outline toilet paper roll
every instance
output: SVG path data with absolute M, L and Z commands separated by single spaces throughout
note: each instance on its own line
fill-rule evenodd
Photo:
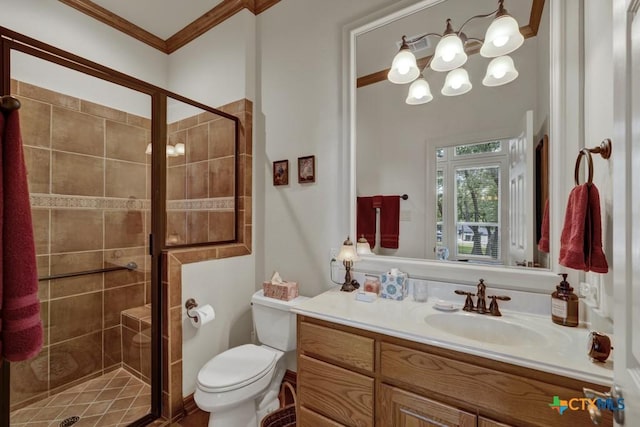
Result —
M 191 323 L 195 328 L 199 328 L 203 325 L 215 319 L 215 312 L 212 306 L 208 304 L 199 306 L 190 310 L 191 317 L 190 319 Z

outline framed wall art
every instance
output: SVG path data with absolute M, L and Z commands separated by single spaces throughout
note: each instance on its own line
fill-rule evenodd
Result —
M 273 186 L 288 185 L 289 183 L 289 171 L 288 160 L 273 161 Z
M 312 156 L 298 157 L 298 183 L 311 183 L 315 182 L 315 155 L 310 155 Z

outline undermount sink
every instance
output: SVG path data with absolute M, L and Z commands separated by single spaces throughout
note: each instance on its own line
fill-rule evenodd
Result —
M 468 339 L 486 343 L 510 346 L 536 346 L 547 345 L 550 337 L 526 326 L 512 322 L 500 317 L 491 317 L 483 315 L 468 313 L 439 313 L 426 316 L 425 321 L 428 325 L 444 332 Z

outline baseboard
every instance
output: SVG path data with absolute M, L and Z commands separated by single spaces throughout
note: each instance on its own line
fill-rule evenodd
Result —
M 195 402 L 194 398 L 194 394 L 192 393 L 184 398 L 183 401 L 184 412 L 185 416 L 191 415 L 192 414 L 200 410 Z

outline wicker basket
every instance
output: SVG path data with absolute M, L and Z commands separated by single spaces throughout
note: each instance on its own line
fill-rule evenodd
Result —
M 281 387 L 281 407 L 263 418 L 261 422 L 261 427 L 296 427 L 296 394 L 294 389 L 290 383 L 284 382 Z M 290 392 L 293 402 L 290 404 L 286 404 L 286 391 Z

